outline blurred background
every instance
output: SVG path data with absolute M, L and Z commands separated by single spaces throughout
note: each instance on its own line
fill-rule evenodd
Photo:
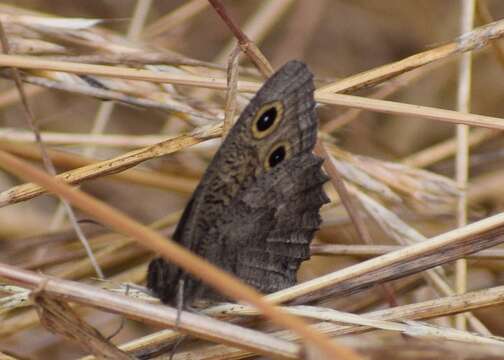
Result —
M 424 0 L 410 1 L 388 0 L 266 0 L 262 1 L 226 0 L 223 4 L 276 68 L 291 59 L 300 59 L 307 63 L 315 75 L 318 86 L 455 41 L 460 33 L 460 0 Z M 322 129 L 333 136 L 331 141 L 348 152 L 397 163 L 454 136 L 455 126 L 437 121 L 363 111 L 351 121 L 341 126 L 327 125 L 349 110 L 336 106 L 319 107 Z M 132 42 L 150 49 L 167 49 L 192 59 L 225 65 L 234 41 L 228 29 L 206 1 L 153 0 L 150 5 L 145 23 L 145 33 Z M 59 204 L 54 197 L 42 196 L 31 200 L 0 208 L 0 261 L 20 265 L 31 264 L 31 268 L 54 274 L 70 269 L 83 255 L 38 267 L 33 264 L 50 255 L 63 257 L 64 249 L 57 240 L 41 242 L 41 234 L 68 228 L 65 220 L 55 220 Z M 173 191 L 103 178 L 84 183 L 81 188 L 145 223 L 151 223 L 184 207 L 191 191 Z M 0 6 L 0 13 L 23 14 L 30 11 L 50 16 L 103 19 L 98 27 L 104 29 L 112 43 L 119 43 L 127 34 L 137 2 L 124 0 L 88 1 L 5 1 Z M 504 181 L 504 143 L 501 134 L 493 133 L 471 150 L 469 195 L 471 221 L 502 211 L 504 199 L 501 185 Z M 86 134 L 91 132 L 102 101 L 92 96 L 42 88 L 29 93 L 29 102 L 43 132 Z M 81 354 L 79 348 L 46 331 L 38 325 L 34 314 L 21 309 L 7 314 L 3 325 L 0 317 L 0 350 L 8 350 L 29 358 L 70 358 Z M 388 96 L 388 100 L 446 109 L 456 109 L 457 59 L 453 57 L 423 68 Z M 504 117 L 503 64 L 495 47 L 487 46 L 473 53 L 471 113 Z M 190 130 L 192 126 L 163 110 L 117 103 L 104 129 L 105 134 L 172 136 Z M 219 142 L 213 142 L 197 151 L 187 150 L 141 164 L 140 168 L 180 177 L 195 185 Z M 0 79 L 0 130 L 27 129 L 21 104 L 14 95 L 11 80 Z M 341 208 L 333 213 L 327 211 L 323 218 L 328 220 L 319 235 L 320 241 L 348 244 L 359 243 L 355 233 Z M 504 262 L 496 260 L 482 260 L 471 264 L 469 282 L 471 289 L 495 286 L 504 282 Z M 452 229 L 456 224 L 454 212 L 444 211 L 442 216 L 410 213 L 402 219 L 428 237 Z M 306 279 L 360 261 L 349 257 L 316 257 L 304 265 L 299 278 Z M 383 305 L 380 294 L 369 301 L 371 290 L 350 299 L 339 299 L 333 303 L 338 308 L 351 311 L 363 311 Z M 190 99 L 197 108 L 207 107 L 222 111 L 223 93 L 198 93 L 186 88 L 179 91 Z M 495 335 L 504 336 L 503 307 L 496 307 L 475 312 Z M 134 259 L 131 251 L 105 269 L 109 276 L 146 263 L 150 253 Z M 109 335 L 119 326 L 120 318 L 86 310 L 90 322 Z M 425 169 L 450 178 L 454 178 L 454 157 L 425 164 Z M 417 289 L 399 297 L 400 304 L 432 298 L 429 288 L 410 284 L 403 289 Z M 131 150 L 135 147 L 96 146 L 90 158 L 108 159 Z M 148 332 L 149 328 L 129 322 L 113 342 L 120 343 Z M 65 50 L 57 56 L 74 56 L 93 53 L 89 48 L 60 40 Z M 504 1 L 484 1 L 487 12 L 496 20 L 504 17 Z M 83 155 L 90 146 L 77 144 L 49 144 L 50 148 Z M 0 191 L 7 190 L 21 182 L 10 174 L 0 172 Z M 374 224 L 369 224 L 377 243 L 394 243 Z M 67 277 L 87 280 L 94 275 L 88 270 Z M 380 85 L 354 94 L 369 96 L 386 85 Z M 179 10 L 189 3 L 193 5 L 190 16 Z M 36 33 L 36 38 L 54 41 L 53 36 Z M 90 232 L 103 230 L 100 226 L 87 224 Z M 475 27 L 484 23 L 483 16 L 477 16 Z M 243 67 L 252 67 L 243 56 Z M 74 253 L 80 251 L 77 244 L 72 244 Z M 8 140 L 0 134 L 0 142 Z M 69 167 L 58 167 L 61 172 Z M 87 218 L 77 212 L 80 219 Z

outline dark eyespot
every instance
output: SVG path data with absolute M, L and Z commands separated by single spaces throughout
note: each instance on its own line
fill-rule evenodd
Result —
M 283 118 L 283 114 L 284 110 L 282 102 L 283 101 L 278 100 L 263 104 L 258 110 L 255 115 L 250 128 L 253 138 L 257 140 L 263 139 L 270 135 L 277 129 L 281 122 Z
M 277 111 L 275 107 L 270 107 L 269 109 L 262 113 L 262 114 L 259 118 L 256 123 L 257 130 L 261 132 L 265 131 L 271 127 L 274 123 L 277 116 Z
M 277 165 L 285 159 L 286 155 L 286 150 L 284 146 L 283 145 L 278 147 L 269 155 L 268 162 L 270 168 L 272 168 Z

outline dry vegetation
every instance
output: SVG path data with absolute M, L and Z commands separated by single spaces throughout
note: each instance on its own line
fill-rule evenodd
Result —
M 499 40 L 504 34 L 504 2 L 496 0 L 394 1 L 390 0 L 122 1 L 68 1 L 26 0 L 0 3 L 0 35 L 3 51 L 0 55 L 0 280 L 0 359 L 141 358 L 210 359 L 323 357 L 347 359 L 473 359 L 504 358 L 504 247 L 503 142 L 502 78 L 504 74 L 504 53 Z M 316 75 L 318 110 L 321 123 L 317 153 L 326 157 L 325 170 L 332 177 L 326 188 L 332 202 L 322 208 L 324 222 L 311 250 L 314 255 L 299 271 L 300 284 L 262 299 L 254 292 L 167 241 L 183 207 L 230 124 L 270 72 L 292 58 L 304 60 Z M 255 306 L 222 304 L 197 313 L 182 312 L 160 304 L 143 291 L 147 265 L 154 251 L 179 263 L 234 298 Z M 57 173 L 64 182 L 81 185 L 78 192 L 47 175 Z M 270 304 L 287 304 L 285 313 Z

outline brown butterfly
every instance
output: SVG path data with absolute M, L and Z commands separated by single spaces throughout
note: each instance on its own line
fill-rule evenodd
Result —
M 310 257 L 309 245 L 321 222 L 319 209 L 328 199 L 322 187 L 328 178 L 321 170 L 322 159 L 312 153 L 316 141 L 318 122 L 315 110 L 313 76 L 304 63 L 297 61 L 290 61 L 268 79 L 245 109 L 231 130 L 211 162 L 185 210 L 173 236 L 174 240 L 216 265 L 235 275 L 264 293 L 271 293 L 295 284 L 297 271 L 301 263 Z M 189 304 L 198 299 L 223 300 L 221 295 L 178 267 L 157 257 L 150 263 L 148 271 L 148 286 L 164 303 L 173 303 L 178 290 L 183 290 L 183 296 Z M 184 284 L 182 289 L 178 289 L 178 284 Z

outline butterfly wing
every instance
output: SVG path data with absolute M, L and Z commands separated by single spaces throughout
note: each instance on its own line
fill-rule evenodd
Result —
M 296 284 L 296 273 L 302 261 L 307 260 L 310 256 L 309 246 L 315 232 L 319 227 L 321 220 L 319 213 L 320 207 L 329 200 L 321 187 L 328 179 L 321 169 L 322 160 L 311 153 L 305 153 L 282 164 L 273 176 L 263 176 L 250 188 L 245 191 L 237 206 L 245 216 L 241 221 L 236 221 L 233 228 L 229 230 L 229 239 L 237 238 L 235 257 L 235 272 L 241 279 L 265 293 L 271 293 Z M 249 221 L 250 215 L 254 218 L 267 219 L 250 225 L 254 229 L 249 233 L 241 232 L 240 228 Z M 236 233 L 243 233 L 235 237 Z
M 285 65 L 266 82 L 243 112 L 214 157 L 185 211 L 174 235 L 175 240 L 209 261 L 238 276 L 246 282 L 264 292 L 272 292 L 294 284 L 297 270 L 301 262 L 309 257 L 309 243 L 320 224 L 319 209 L 328 200 L 321 187 L 327 179 L 321 170 L 321 160 L 311 153 L 315 144 L 318 123 L 315 111 L 314 90 L 312 74 L 302 62 L 292 61 Z M 221 299 L 219 295 L 174 265 L 156 258 L 149 266 L 148 285 L 164 302 L 172 302 L 180 279 L 184 279 L 184 298 L 192 300 L 200 298 Z

